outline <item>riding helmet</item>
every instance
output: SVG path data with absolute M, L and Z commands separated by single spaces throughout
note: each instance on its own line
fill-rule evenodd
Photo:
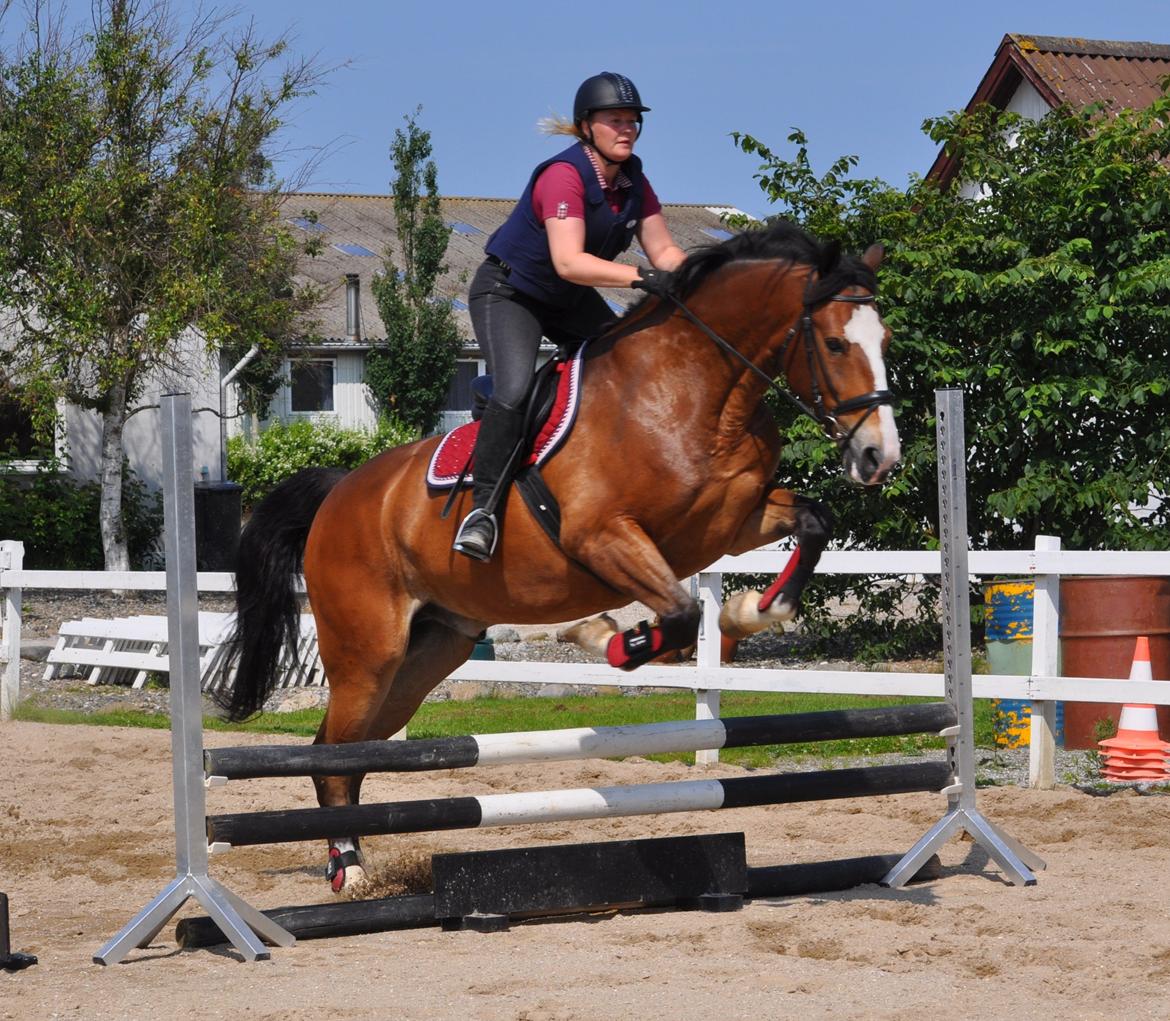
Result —
M 575 96 L 573 118 L 575 124 L 587 118 L 594 111 L 608 109 L 632 109 L 638 112 L 640 122 L 642 113 L 651 109 L 643 105 L 637 89 L 629 78 L 614 72 L 605 71 L 586 79 L 579 87 Z

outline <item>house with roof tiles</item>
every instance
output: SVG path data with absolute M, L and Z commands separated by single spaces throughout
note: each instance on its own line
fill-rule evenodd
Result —
M 968 103 L 967 111 L 984 103 L 1037 120 L 1059 106 L 1066 105 L 1079 110 L 1098 103 L 1107 111 L 1128 108 L 1143 109 L 1162 94 L 1160 82 L 1170 74 L 1170 45 L 1145 42 L 1128 42 L 1016 34 L 1004 35 L 994 59 Z M 927 174 L 947 185 L 959 170 L 954 159 L 942 150 Z

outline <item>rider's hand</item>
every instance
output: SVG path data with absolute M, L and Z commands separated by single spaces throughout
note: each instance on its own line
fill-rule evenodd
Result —
M 664 299 L 668 296 L 673 285 L 675 277 L 673 273 L 665 270 L 649 268 L 639 268 L 640 275 L 632 282 L 631 287 L 635 289 L 640 289 Z

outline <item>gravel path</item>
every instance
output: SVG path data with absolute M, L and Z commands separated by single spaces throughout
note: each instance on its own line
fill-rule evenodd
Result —
M 106 592 L 28 592 L 23 606 L 21 699 L 61 709 L 93 713 L 118 708 L 148 712 L 167 712 L 170 698 L 166 688 L 90 685 L 84 677 L 44 679 L 43 655 L 54 644 L 61 621 L 90 617 L 166 615 L 164 593 L 136 593 L 120 596 Z M 546 628 L 493 628 L 495 659 L 505 661 L 548 662 L 590 662 L 591 658 L 576 646 L 555 641 L 556 625 Z M 856 668 L 856 663 L 829 660 L 812 663 L 795 655 L 799 635 L 763 633 L 740 644 L 736 664 L 766 668 L 845 670 Z M 1027 785 L 1028 751 L 1024 749 L 979 749 L 976 775 L 981 785 Z M 1086 752 L 1057 750 L 1056 768 L 1057 783 L 1097 789 L 1097 757 Z M 325 704 L 326 690 L 299 688 L 277 692 L 268 707 L 277 711 Z M 799 769 L 898 761 L 900 756 L 868 756 L 864 759 L 800 759 Z M 545 689 L 520 684 L 495 686 L 494 693 L 564 697 L 563 685 L 550 685 Z M 433 700 L 470 697 L 483 689 L 458 682 L 444 682 L 429 696 Z M 936 661 L 919 660 L 884 664 L 880 668 L 901 672 L 937 672 L 940 668 Z M 230 596 L 201 595 L 201 610 L 230 610 L 233 605 Z M 623 626 L 639 617 L 640 609 L 635 607 L 618 616 Z

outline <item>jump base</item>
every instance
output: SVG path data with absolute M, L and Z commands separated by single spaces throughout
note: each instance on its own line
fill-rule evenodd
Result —
M 901 861 L 901 854 L 875 855 L 821 862 L 746 868 L 743 833 L 638 840 L 434 856 L 433 864 L 436 889 L 450 877 L 454 887 L 434 893 L 278 908 L 263 913 L 299 940 L 326 938 L 430 927 L 453 931 L 504 931 L 513 920 L 605 910 L 654 907 L 699 908 L 709 911 L 737 910 L 746 899 L 823 893 L 879 883 Z M 677 877 L 676 885 L 652 875 L 645 890 L 635 890 L 626 879 L 628 871 L 652 871 L 654 861 L 672 850 L 698 871 L 704 883 L 689 875 Z M 184 948 L 208 947 L 227 941 L 210 917 L 193 917 L 178 923 L 175 940 Z M 552 885 L 527 898 L 517 889 L 529 868 L 553 868 Z M 569 870 L 589 861 L 606 862 L 609 871 L 575 880 Z M 482 893 L 463 886 L 477 878 L 489 883 L 492 876 L 503 878 L 504 889 Z M 941 868 L 935 855 L 913 877 L 919 881 L 938 878 Z M 490 909 L 505 903 L 524 906 L 508 912 Z M 533 882 L 549 885 L 550 873 L 538 873 Z M 681 868 L 674 860 L 666 862 L 666 873 Z M 577 903 L 566 903 L 575 885 Z M 714 856 L 706 863 L 700 859 L 708 851 Z M 719 891 L 718 885 L 737 887 Z

